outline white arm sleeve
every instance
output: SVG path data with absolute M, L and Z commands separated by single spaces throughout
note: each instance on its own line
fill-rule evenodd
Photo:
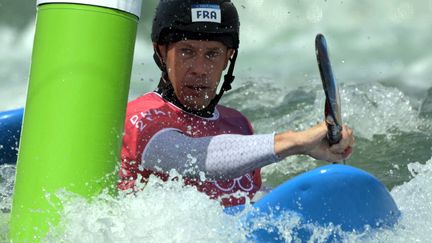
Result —
M 205 173 L 206 178 L 213 179 L 230 179 L 238 177 L 279 160 L 274 151 L 274 134 L 256 135 L 233 135 L 229 134 L 197 138 L 193 138 L 183 134 L 179 130 L 169 129 L 165 129 L 154 135 L 143 152 L 141 169 L 147 168 L 148 169 L 167 172 L 174 169 L 181 174 L 190 177 L 199 177 L 201 172 Z

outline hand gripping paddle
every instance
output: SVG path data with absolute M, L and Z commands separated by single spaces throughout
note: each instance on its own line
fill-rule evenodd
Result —
M 334 78 L 328 54 L 326 40 L 322 34 L 317 34 L 315 41 L 316 54 L 321 78 L 326 97 L 325 108 L 325 120 L 328 129 L 327 138 L 330 145 L 337 144 L 341 139 L 342 124 L 341 115 L 340 100 L 338 88 L 335 78 Z

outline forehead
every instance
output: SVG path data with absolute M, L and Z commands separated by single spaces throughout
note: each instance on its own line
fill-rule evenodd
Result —
M 216 41 L 195 40 L 194 40 L 183 40 L 173 43 L 170 44 L 170 47 L 178 48 L 182 48 L 186 47 L 196 49 L 224 49 L 226 48 L 225 45 L 220 42 Z

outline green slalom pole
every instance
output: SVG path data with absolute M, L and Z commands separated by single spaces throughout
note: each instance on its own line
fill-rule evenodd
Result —
M 56 0 L 52 1 L 38 0 L 35 36 L 33 49 L 29 83 L 19 151 L 11 217 L 9 238 L 13 242 L 38 242 L 44 239 L 51 228 L 59 223 L 62 206 L 56 195 L 61 189 L 89 198 L 99 193 L 106 188 L 115 188 L 116 184 L 115 168 L 119 162 L 122 134 L 129 87 L 138 20 L 141 7 L 141 0 Z

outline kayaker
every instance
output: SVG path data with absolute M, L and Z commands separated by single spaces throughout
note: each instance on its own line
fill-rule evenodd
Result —
M 167 181 L 170 171 L 175 170 L 183 177 L 185 184 L 194 186 L 200 191 L 205 193 L 211 198 L 219 200 L 226 207 L 245 203 L 247 197 L 252 198 L 261 187 L 261 179 L 260 168 L 279 161 L 288 156 L 301 154 L 308 155 L 316 159 L 334 162 L 343 160 L 350 156 L 354 142 L 352 131 L 348 126 L 343 126 L 342 141 L 330 147 L 326 139 L 327 128 L 324 122 L 303 131 L 286 131 L 277 133 L 253 135 L 253 129 L 247 118 L 238 111 L 218 104 L 223 93 L 229 90 L 234 79 L 233 72 L 238 52 L 239 42 L 239 18 L 236 8 L 230 0 L 161 0 L 156 8 L 151 35 L 154 48 L 154 58 L 161 71 L 161 79 L 155 91 L 147 93 L 128 103 L 121 157 L 119 190 L 134 189 L 138 177 L 144 184 L 152 173 Z M 222 80 L 222 88 L 218 91 L 218 87 L 223 71 L 227 70 Z

